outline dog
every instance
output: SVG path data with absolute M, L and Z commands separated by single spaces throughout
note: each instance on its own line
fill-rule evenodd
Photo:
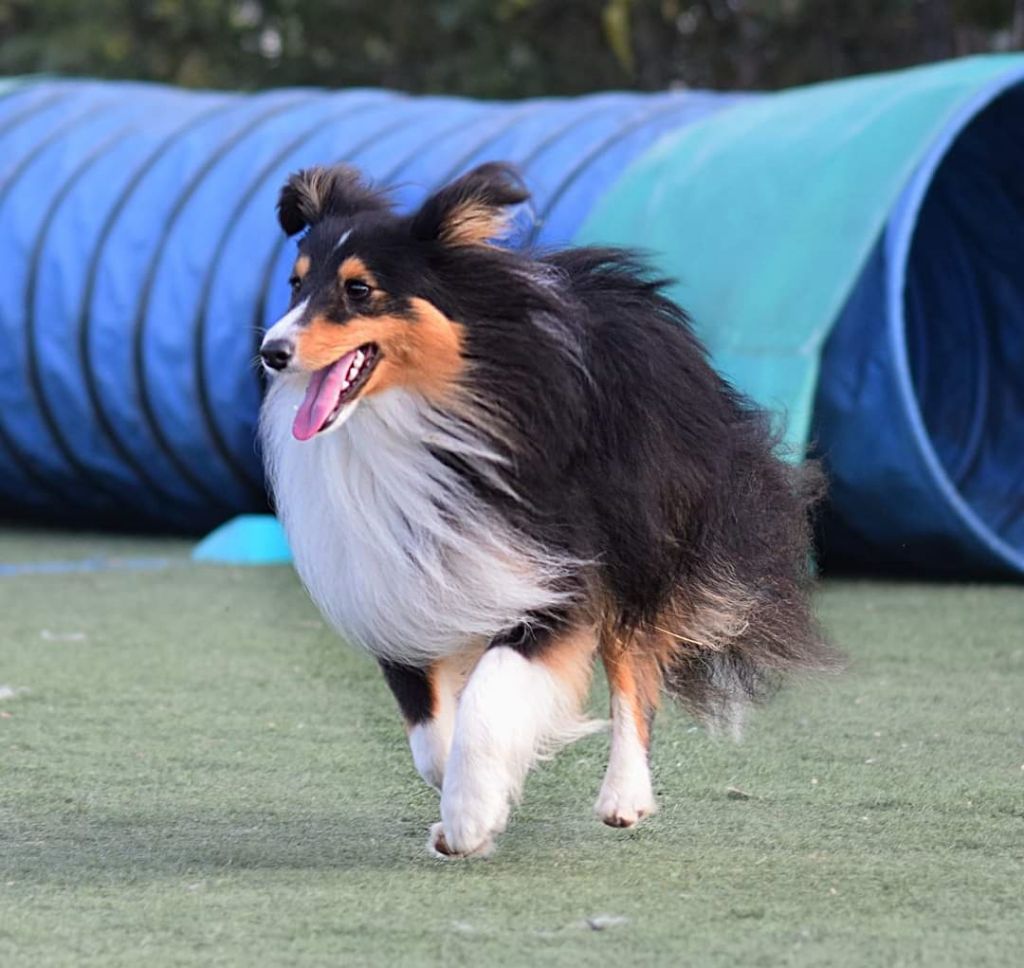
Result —
M 345 166 L 312 168 L 295 173 L 281 190 L 277 214 L 285 234 L 300 235 L 289 311 L 264 334 L 260 357 L 271 378 L 259 424 L 267 477 L 302 580 L 329 624 L 374 655 L 401 710 L 416 769 L 440 794 L 440 821 L 430 829 L 429 848 L 446 859 L 488 855 L 535 760 L 595 728 L 581 713 L 596 656 L 604 665 L 611 696 L 610 757 L 595 812 L 609 826 L 628 828 L 656 810 L 649 765 L 652 720 L 665 691 L 715 731 L 738 735 L 745 710 L 788 672 L 828 667 L 832 656 L 810 609 L 811 509 L 820 490 L 816 470 L 781 460 L 769 418 L 715 373 L 685 314 L 631 252 L 603 248 L 572 248 L 548 253 L 511 250 L 499 244 L 528 193 L 513 167 L 489 162 L 440 189 L 411 214 L 398 214 L 386 196 Z

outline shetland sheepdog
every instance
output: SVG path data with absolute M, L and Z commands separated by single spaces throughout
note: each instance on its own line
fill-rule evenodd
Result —
M 737 734 L 747 705 L 765 696 L 783 673 L 828 665 L 831 657 L 809 609 L 809 510 L 819 489 L 815 472 L 780 460 L 768 418 L 714 372 L 686 317 L 633 254 L 615 249 L 575 248 L 550 253 L 513 251 L 498 245 L 526 191 L 514 168 L 491 162 L 440 189 L 411 214 L 402 214 L 349 167 L 313 168 L 293 174 L 281 191 L 277 212 L 284 232 L 301 237 L 291 279 L 291 309 L 265 334 L 260 357 L 272 377 L 261 415 L 261 436 L 270 485 L 302 580 L 330 625 L 375 656 L 402 712 L 416 769 L 440 794 L 440 820 L 430 830 L 429 847 L 444 858 L 488 854 L 536 758 L 593 729 L 581 713 L 595 658 L 602 661 L 611 695 L 610 759 L 595 807 L 601 821 L 628 828 L 655 810 L 648 756 L 654 714 L 665 691 L 715 730 Z

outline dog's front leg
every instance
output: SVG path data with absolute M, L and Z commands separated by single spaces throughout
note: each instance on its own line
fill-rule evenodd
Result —
M 593 628 L 579 626 L 553 629 L 523 626 L 494 640 L 470 675 L 458 704 L 453 741 L 441 797 L 441 822 L 432 826 L 429 847 L 444 857 L 484 856 L 491 851 L 494 837 L 504 829 L 511 806 L 537 756 L 590 731 L 590 725 L 580 717 L 579 708 L 588 687 L 596 640 Z
M 454 729 L 457 694 L 462 682 L 462 676 L 459 661 L 445 659 L 421 668 L 381 660 L 380 665 L 386 680 L 397 701 L 405 723 L 414 765 L 426 783 L 441 792 Z

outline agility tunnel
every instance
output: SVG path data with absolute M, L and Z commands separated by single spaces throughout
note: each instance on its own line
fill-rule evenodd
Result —
M 308 164 L 347 161 L 394 190 L 403 207 L 483 160 L 504 159 L 518 164 L 535 196 L 518 244 L 600 241 L 642 247 L 676 283 L 672 293 L 690 309 L 720 368 L 745 392 L 784 415 L 786 436 L 796 453 L 810 444 L 826 461 L 834 481 L 825 535 L 827 561 L 955 575 L 1022 574 L 1024 563 L 1024 58 L 994 56 L 767 95 L 673 92 L 494 103 L 366 90 L 283 90 L 253 95 L 181 91 L 152 85 L 51 80 L 11 80 L 0 92 L 0 198 L 4 276 L 0 284 L 0 486 L 6 514 L 69 524 L 198 532 L 267 506 L 253 435 L 262 387 L 254 356 L 259 333 L 283 312 L 293 248 L 276 227 L 273 202 L 287 173 Z

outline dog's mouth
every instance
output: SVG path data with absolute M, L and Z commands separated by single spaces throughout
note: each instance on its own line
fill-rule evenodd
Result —
M 292 433 L 297 440 L 306 441 L 335 425 L 349 406 L 353 404 L 381 358 L 381 352 L 375 343 L 362 345 L 346 354 L 334 363 L 312 373 L 303 399 L 294 418 Z

